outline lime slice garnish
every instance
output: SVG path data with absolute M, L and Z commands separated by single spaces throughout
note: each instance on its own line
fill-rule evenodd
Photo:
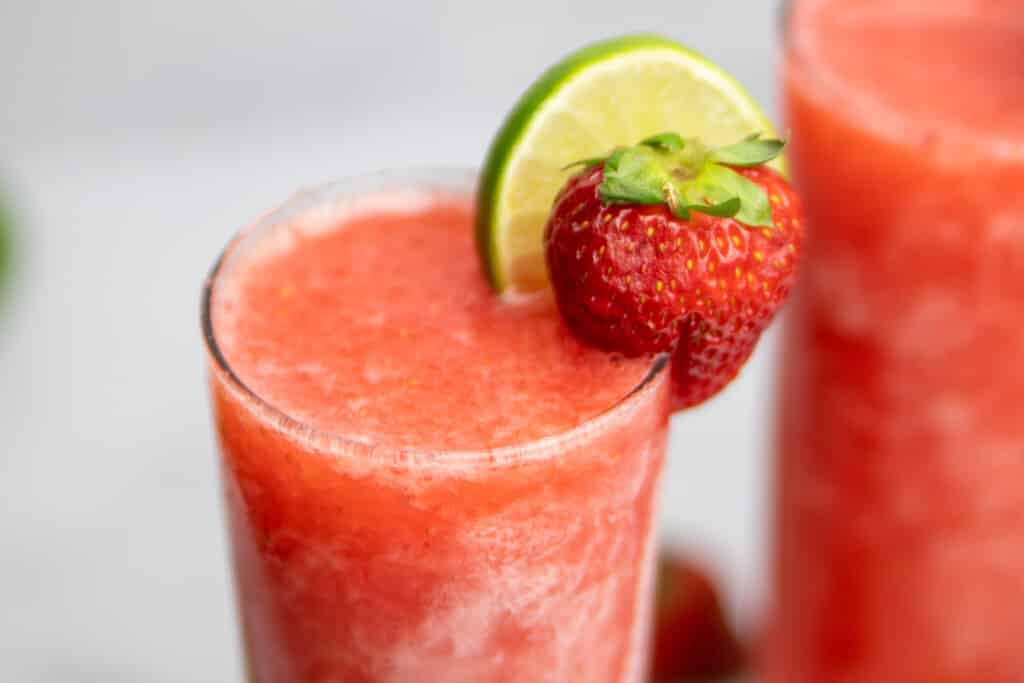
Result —
M 665 130 L 700 139 L 710 146 L 731 144 L 756 131 L 771 137 L 775 130 L 756 102 L 733 77 L 704 57 L 668 39 L 653 35 L 631 35 L 596 43 L 578 50 L 547 70 L 521 97 L 498 131 L 484 163 L 478 192 L 476 224 L 478 248 L 487 278 L 498 293 L 534 291 L 548 286 L 542 244 L 543 230 L 557 191 L 577 169 L 563 169 L 569 163 L 606 154 L 617 146 L 630 145 Z M 780 157 L 770 164 L 782 171 L 784 162 Z

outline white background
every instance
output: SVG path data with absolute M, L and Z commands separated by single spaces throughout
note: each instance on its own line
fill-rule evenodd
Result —
M 384 167 L 477 163 L 503 114 L 538 71 L 572 47 L 627 30 L 655 30 L 680 39 L 732 70 L 773 113 L 777 0 L 426 2 L 176 0 L 172 2 L 0 0 L 0 186 L 18 219 L 16 272 L 0 309 L 0 682 L 239 681 L 240 672 L 197 321 L 198 295 L 203 274 L 233 231 L 301 186 Z M 735 615 L 752 624 L 762 600 L 774 337 L 769 338 L 742 377 L 723 397 L 674 421 L 662 524 L 672 541 L 699 551 L 722 572 Z

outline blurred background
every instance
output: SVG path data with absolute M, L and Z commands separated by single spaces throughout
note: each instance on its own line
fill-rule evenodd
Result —
M 544 67 L 578 45 L 617 33 L 654 29 L 689 44 L 732 71 L 774 115 L 777 0 L 516 2 L 226 1 L 209 0 L 52 2 L 4 0 L 0 6 L 0 212 L 10 216 L 9 243 L 0 254 L 0 682 L 240 681 L 241 675 L 198 324 L 198 292 L 205 272 L 234 231 L 302 186 L 385 167 L 479 164 L 492 133 L 517 96 Z M 777 331 L 769 335 L 743 376 L 724 396 L 674 422 L 661 521 L 667 539 L 704 557 L 722 576 L 734 617 L 750 625 L 758 615 L 764 577 L 768 431 Z

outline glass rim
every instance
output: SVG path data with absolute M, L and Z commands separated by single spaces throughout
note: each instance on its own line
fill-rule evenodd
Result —
M 937 127 L 933 125 L 922 126 L 905 113 L 887 104 L 870 92 L 866 94 L 855 89 L 843 86 L 843 79 L 821 63 L 798 38 L 807 32 L 794 25 L 798 5 L 823 4 L 840 0 L 782 0 L 777 13 L 777 29 L 782 56 L 782 83 L 791 78 L 795 69 L 786 65 L 790 60 L 799 65 L 800 78 L 820 92 L 810 97 L 829 110 L 855 121 L 873 134 L 901 145 L 920 137 L 923 131 L 931 131 L 936 142 L 952 151 L 937 156 L 944 158 L 970 150 L 979 158 L 999 160 L 1005 163 L 1018 163 L 1024 160 L 1024 138 L 989 134 L 984 128 L 950 124 Z
M 428 465 L 433 469 L 474 464 L 496 466 L 543 460 L 600 434 L 622 413 L 639 406 L 638 398 L 649 391 L 663 374 L 669 362 L 669 354 L 654 355 L 646 373 L 634 387 L 603 410 L 562 431 L 520 443 L 480 449 L 437 449 L 408 447 L 385 443 L 369 443 L 355 435 L 341 434 L 321 429 L 292 416 L 248 386 L 234 370 L 220 347 L 213 324 L 213 302 L 220 276 L 231 255 L 246 239 L 304 213 L 347 200 L 395 191 L 440 189 L 472 195 L 478 171 L 467 167 L 423 167 L 385 170 L 353 176 L 297 191 L 283 202 L 234 233 L 216 259 L 203 282 L 200 303 L 200 326 L 211 373 L 256 419 L 289 439 L 316 451 L 340 457 L 382 460 L 389 465 Z

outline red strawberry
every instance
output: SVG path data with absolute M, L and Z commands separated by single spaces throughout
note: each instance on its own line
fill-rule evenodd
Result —
M 763 164 L 780 152 L 783 142 L 752 137 L 733 145 L 714 150 L 668 132 L 612 153 L 608 158 L 586 162 L 590 167 L 571 178 L 557 197 L 545 233 L 547 265 L 560 310 L 570 329 L 584 342 L 630 356 L 674 350 L 673 369 L 678 407 L 689 407 L 710 398 L 734 378 L 792 287 L 803 235 L 801 208 L 796 194 L 780 175 Z
M 663 556 L 659 562 L 652 668 L 652 680 L 656 682 L 710 681 L 738 675 L 744 667 L 745 656 L 740 642 L 726 621 L 719 596 L 711 579 L 697 567 L 676 557 Z

